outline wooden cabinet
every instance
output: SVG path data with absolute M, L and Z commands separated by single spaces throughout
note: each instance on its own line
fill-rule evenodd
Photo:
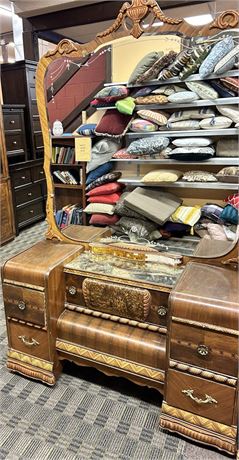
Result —
M 27 160 L 27 149 L 25 127 L 24 111 L 25 107 L 24 105 L 4 105 L 3 108 L 4 128 L 5 132 L 8 165 L 14 163 Z

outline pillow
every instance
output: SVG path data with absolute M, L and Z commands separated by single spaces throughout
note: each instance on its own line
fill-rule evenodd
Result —
M 235 93 L 238 94 L 239 86 L 239 79 L 235 77 L 224 77 L 226 78 L 221 78 L 220 81 L 223 85 L 231 90 Z
M 213 46 L 213 47 L 209 54 L 206 58 L 201 65 L 199 69 L 199 74 L 201 78 L 204 78 L 212 73 L 213 73 L 215 67 L 220 60 L 225 56 L 234 48 L 234 44 L 233 40 L 231 36 L 229 36 L 224 39 Z
M 173 51 L 170 51 L 170 52 L 160 57 L 154 62 L 150 68 L 145 71 L 142 75 L 138 77 L 137 82 L 138 83 L 142 83 L 146 81 L 156 79 L 162 69 L 168 66 L 172 63 L 173 63 L 177 55 L 177 53 Z
M 76 129 L 73 133 L 73 134 L 77 134 L 85 136 L 90 136 L 94 135 L 95 127 L 96 129 L 96 124 L 82 124 L 81 126 Z
M 142 118 L 138 118 L 138 119 L 133 120 L 130 126 L 130 130 L 134 132 L 153 132 L 158 130 L 158 126 L 150 121 L 144 120 Z
M 200 129 L 200 122 L 197 120 L 183 120 L 185 121 L 180 121 L 172 123 L 170 122 L 167 123 L 167 129 L 172 130 L 194 130 Z
M 206 171 L 189 171 L 183 174 L 182 180 L 184 180 L 188 182 L 213 182 L 217 181 L 217 178 L 213 174 Z
M 137 155 L 151 155 L 159 152 L 163 149 L 167 147 L 169 144 L 169 139 L 167 138 L 155 135 L 156 136 L 154 136 L 150 138 L 142 138 L 132 142 L 127 149 L 127 153 Z
M 89 222 L 90 225 L 104 225 L 102 226 L 112 225 L 116 224 L 118 222 L 119 218 L 117 215 L 99 214 L 92 214 L 92 215 Z
M 93 146 L 93 147 L 91 151 L 91 159 L 88 163 L 87 161 L 86 172 L 88 173 L 93 170 L 94 170 L 99 166 L 111 160 L 113 153 L 115 153 L 119 148 L 119 143 L 115 141 L 108 139 L 103 139 L 99 141 Z
M 161 57 L 163 53 L 161 52 L 155 52 L 155 51 L 149 53 L 142 58 L 136 66 L 132 73 L 131 74 L 128 81 L 128 85 L 132 85 L 135 84 L 139 77 L 147 71 L 154 63 L 156 61 Z
M 119 199 L 121 195 L 120 193 L 111 193 L 113 194 L 102 195 L 92 196 L 88 198 L 88 202 L 91 203 L 100 203 L 111 204 L 115 204 Z
M 99 136 L 120 137 L 124 135 L 127 131 L 132 119 L 132 117 L 128 115 L 124 115 L 118 112 L 119 111 L 114 109 L 112 110 L 107 110 L 97 125 L 95 130 L 95 134 Z
M 216 65 L 214 69 L 214 73 L 219 74 L 221 74 L 230 70 L 233 68 L 236 61 L 236 59 L 239 53 L 239 45 L 237 45 L 228 53 L 227 53 L 225 57 L 220 60 Z
M 217 142 L 216 149 L 216 156 L 221 157 L 238 157 L 238 141 L 235 137 L 235 139 L 231 138 L 233 139 L 225 138 L 227 139 L 221 139 Z
M 235 93 L 227 88 L 226 88 L 217 80 L 210 80 L 210 85 L 218 92 L 219 96 L 224 98 L 233 97 L 235 96 Z
M 212 118 L 201 120 L 200 123 L 200 128 L 205 129 L 211 129 L 211 130 L 215 129 L 219 129 L 228 128 L 231 126 L 232 122 L 232 121 L 230 118 L 221 116 L 217 116 Z
M 226 241 L 227 239 L 227 238 L 222 225 L 214 223 L 209 223 L 205 224 L 206 227 L 210 237 L 212 238 L 210 239 L 222 240 Z
M 150 95 L 143 97 L 137 97 L 135 100 L 136 104 L 140 105 L 145 104 L 167 104 L 168 100 L 168 99 L 166 96 L 162 95 L 157 95 L 153 94 L 155 95 Z
M 172 103 L 187 103 L 192 102 L 199 99 L 198 95 L 194 92 L 190 91 L 181 91 L 183 92 L 178 92 L 173 94 L 168 97 L 168 101 Z
M 152 90 L 152 94 L 163 94 L 167 96 L 168 96 L 175 93 L 176 92 L 180 92 L 185 91 L 185 88 L 183 88 L 177 85 L 169 84 L 171 85 L 162 85 L 153 91 Z
M 202 108 L 187 110 L 181 110 L 172 114 L 169 119 L 168 122 L 174 122 L 192 119 L 199 119 L 210 118 L 214 116 L 215 116 L 215 112 L 213 109 L 204 107 L 206 108 Z
M 117 159 L 135 159 L 139 157 L 136 155 L 131 155 L 127 153 L 127 149 L 125 148 L 118 150 L 115 154 L 114 153 L 112 158 Z
M 111 171 L 111 170 L 113 166 L 111 162 L 107 162 L 109 163 L 106 163 L 97 167 L 96 169 L 92 171 L 88 174 L 87 175 L 86 181 L 86 185 L 88 185 L 103 175 L 106 174 Z
M 128 234 L 132 234 L 132 233 L 138 238 L 152 239 L 151 238 L 151 234 L 157 229 L 157 225 L 156 225 L 152 222 L 146 221 L 141 219 L 137 219 L 130 217 L 121 217 L 117 224 L 121 228 L 124 233 Z
M 125 86 L 119 85 L 115 85 L 117 86 L 111 86 L 105 87 L 98 92 L 95 96 L 95 99 L 108 102 L 114 102 L 120 99 L 124 98 L 128 96 L 129 91 Z
M 179 147 L 175 149 L 174 148 L 170 154 L 169 153 L 169 158 L 181 161 L 202 161 L 211 158 L 214 154 L 214 149 L 211 147 L 189 147 L 183 146 L 185 147 Z
M 162 230 L 172 235 L 169 236 L 176 234 L 174 235 L 178 236 L 182 236 L 188 233 L 190 229 L 191 228 L 187 225 L 181 223 L 168 221 L 163 225 Z
M 101 195 L 107 195 L 112 194 L 116 192 L 119 192 L 122 188 L 122 184 L 121 184 L 117 182 L 111 182 L 97 187 L 93 189 L 87 193 L 87 196 L 91 197 Z
M 158 111 L 145 110 L 141 110 L 137 112 L 137 115 L 144 119 L 152 122 L 160 126 L 163 126 L 167 124 L 167 117 L 165 113 Z
M 221 214 L 220 218 L 224 221 L 237 225 L 239 223 L 238 214 L 238 210 L 234 207 L 229 204 L 227 205 L 226 205 Z
M 189 60 L 191 56 L 192 52 L 192 50 L 188 49 L 190 50 L 184 50 L 179 53 L 170 66 L 160 72 L 159 77 L 158 75 L 158 80 L 162 80 L 169 79 L 169 78 L 177 76 L 183 69 Z
M 146 96 L 152 93 L 155 88 L 157 88 L 157 86 L 146 86 L 139 89 L 134 89 L 132 93 L 131 94 L 132 97 L 134 98 L 142 96 Z
M 204 205 L 201 209 L 202 216 L 203 216 L 216 222 L 221 222 L 221 221 L 220 217 L 223 210 L 224 209 L 220 206 L 216 204 L 209 204 L 211 203 Z
M 151 182 L 155 183 L 166 182 L 176 182 L 181 176 L 182 178 L 182 172 L 177 170 L 171 170 L 157 169 L 159 170 L 154 170 L 147 173 L 140 181 L 146 183 Z
M 200 147 L 206 147 L 212 144 L 213 142 L 213 140 L 209 138 L 205 138 L 203 137 L 195 138 L 192 137 L 188 138 L 182 138 L 176 139 L 172 141 L 172 144 L 178 147 L 184 146 L 193 147 L 197 146 Z
M 114 172 L 106 174 L 105 174 L 101 176 L 89 183 L 89 186 L 87 183 L 86 192 L 88 192 L 96 187 L 97 187 L 104 184 L 116 181 L 117 180 L 121 177 L 122 173 L 120 172 Z M 112 164 L 110 164 L 110 165 L 112 169 Z M 101 168 L 102 166 L 98 167 Z M 95 169 L 94 173 L 96 171 Z M 103 166 L 105 166 L 104 164 Z
M 217 110 L 224 116 L 229 118 L 235 123 L 239 123 L 239 110 L 238 106 L 234 105 L 233 106 L 229 105 L 224 105 L 226 106 L 216 106 Z
M 194 73 L 196 73 L 202 63 L 209 53 L 211 49 L 211 46 L 207 45 L 198 45 L 193 48 L 191 56 L 189 60 L 182 71 L 181 71 L 179 75 L 180 79 L 184 80 Z
M 218 98 L 220 96 L 219 95 L 216 90 L 211 87 L 208 83 L 197 81 L 193 82 L 186 82 L 186 86 L 190 89 L 188 90 L 195 92 L 201 99 L 205 99 L 206 100 L 211 99 L 213 100 Z
M 132 115 L 135 107 L 135 103 L 133 98 L 131 97 L 127 97 L 123 99 L 116 102 L 115 106 L 119 112 L 128 115 Z
M 218 180 L 225 181 L 222 179 L 226 178 L 225 182 L 237 182 L 239 178 L 239 167 L 237 166 L 229 166 L 221 169 L 217 174 Z M 228 176 L 232 178 L 233 179 L 232 181 L 228 180 Z
M 182 199 L 175 195 L 170 193 L 159 190 L 154 190 L 147 188 L 136 187 L 125 199 L 125 204 L 130 208 L 137 212 L 139 212 L 149 219 L 161 225 L 168 220 L 171 215 L 178 207 L 182 203 Z
M 201 211 L 200 207 L 194 206 L 196 207 L 186 206 L 179 206 L 176 210 L 171 216 L 171 220 L 175 222 L 179 222 L 190 226 L 193 227 L 200 218 L 201 216 Z
M 116 204 L 115 209 L 115 213 L 120 216 L 124 216 L 128 217 L 139 218 L 145 220 L 145 218 L 139 213 L 127 207 L 125 203 L 125 199 L 129 194 L 131 192 L 126 192 L 122 194 L 120 198 Z
M 114 213 L 114 207 L 112 204 L 94 203 L 90 203 L 84 210 L 85 213 L 90 214 L 98 213 L 101 214 L 106 214 L 113 215 Z
M 109 103 L 109 102 L 104 101 L 104 103 L 102 100 L 98 99 L 95 99 L 91 101 L 90 105 L 93 107 L 108 107 Z
M 225 200 L 225 202 L 229 204 L 238 210 L 239 208 L 239 194 L 237 194 L 239 193 L 228 196 Z

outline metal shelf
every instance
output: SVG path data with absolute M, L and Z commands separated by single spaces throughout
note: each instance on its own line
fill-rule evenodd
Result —
M 148 187 L 156 187 L 161 188 L 159 187 L 178 188 L 208 189 L 223 190 L 238 190 L 238 183 L 211 182 L 188 182 L 184 181 L 170 182 L 163 182 L 159 183 L 147 182 L 148 183 L 141 182 L 140 178 L 136 176 L 137 177 L 123 177 L 117 181 L 124 184 L 135 186 Z
M 130 138 L 140 138 L 153 136 L 158 135 L 156 136 L 171 137 L 185 137 L 183 138 L 192 137 L 197 137 L 226 136 L 230 136 L 239 135 L 239 129 L 237 128 L 226 128 L 222 129 L 216 129 L 208 130 L 204 129 L 185 131 L 187 130 L 177 131 L 157 131 L 149 133 L 136 133 L 132 132 L 126 133 L 126 136 Z
M 199 74 L 196 74 L 192 75 L 185 80 L 182 80 L 178 77 L 173 77 L 173 78 L 161 81 L 157 80 L 152 80 L 144 82 L 143 84 L 131 85 L 128 86 L 129 88 L 149 86 L 164 85 L 178 83 L 183 83 L 193 81 L 205 81 L 213 79 L 217 79 L 227 77 L 232 77 L 239 76 L 239 69 L 234 69 L 236 70 L 231 70 L 223 74 L 218 75 L 218 74 L 213 73 L 205 78 L 201 78 Z M 126 85 L 127 85 L 128 82 L 112 82 L 108 83 L 105 83 L 104 86 Z
M 123 162 L 133 164 L 148 164 L 169 165 L 173 164 L 174 166 L 179 165 L 196 165 L 194 166 L 201 165 L 230 165 L 235 166 L 238 162 L 238 158 L 236 157 L 232 158 L 228 158 L 224 157 L 226 158 L 215 158 L 202 161 L 181 161 L 170 159 L 157 159 L 159 160 L 153 159 L 113 159 L 110 161 L 115 162 Z

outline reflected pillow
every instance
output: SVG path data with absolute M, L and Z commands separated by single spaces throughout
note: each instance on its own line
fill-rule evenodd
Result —
M 221 116 L 217 116 L 207 119 L 201 120 L 200 123 L 200 128 L 209 130 L 218 129 L 222 129 L 231 127 L 232 121 L 230 118 Z
M 137 112 L 137 115 L 144 119 L 152 122 L 158 124 L 156 125 L 162 126 L 166 125 L 168 120 L 167 118 L 167 114 L 163 113 L 165 112 L 146 110 L 141 110 Z
M 132 85 L 135 84 L 139 77 L 147 71 L 154 63 L 157 60 L 161 57 L 163 53 L 154 51 L 155 52 L 151 52 L 146 55 L 140 60 L 131 74 L 128 81 L 128 85 Z
M 213 73 L 215 67 L 219 61 L 231 51 L 234 47 L 234 42 L 231 36 L 229 36 L 224 39 L 213 46 L 213 47 L 209 54 L 206 58 L 201 65 L 199 69 L 199 74 L 201 78 L 204 78 L 212 73 Z
M 176 182 L 181 176 L 182 178 L 182 171 L 176 170 L 170 170 L 159 169 L 148 172 L 141 180 L 141 182 L 147 183 L 151 183 L 170 182 Z
M 155 135 L 155 136 L 148 138 L 143 138 L 132 142 L 127 149 L 127 153 L 137 155 L 149 155 L 156 154 L 158 153 L 169 145 L 169 139 L 167 138 Z
M 236 64 L 236 59 L 239 54 L 239 45 L 237 45 L 228 53 L 227 53 L 225 57 L 220 60 L 217 64 L 214 69 L 214 73 L 219 74 L 221 74 L 230 70 L 233 69 L 235 62 Z
M 216 156 L 221 157 L 238 157 L 238 141 L 235 137 L 235 139 L 232 138 L 232 139 L 225 138 L 227 139 L 221 139 L 217 142 L 216 149 Z
M 103 139 L 99 141 L 92 147 L 91 154 L 91 159 L 88 163 L 87 161 L 86 172 L 88 173 L 94 170 L 99 166 L 111 160 L 113 154 L 118 150 L 120 146 L 118 142 L 108 139 Z
M 119 192 L 122 188 L 122 184 L 121 184 L 117 182 L 111 182 L 97 187 L 88 192 L 87 195 L 88 196 L 93 197 L 91 196 L 105 195 L 112 194 L 116 192 Z
M 153 94 L 143 97 L 137 97 L 135 100 L 135 101 L 137 105 L 150 104 L 167 104 L 168 100 L 168 99 L 166 96 L 162 95 Z
M 193 82 L 186 82 L 186 85 L 190 90 L 191 91 L 195 92 L 201 99 L 205 99 L 206 100 L 211 99 L 213 100 L 218 98 L 220 96 L 219 95 L 216 90 L 211 87 L 208 83 L 197 81 Z
M 73 134 L 77 133 L 77 134 L 85 136 L 89 136 L 94 135 L 95 127 L 96 129 L 96 124 L 83 124 L 73 132 Z
M 222 212 L 220 217 L 223 221 L 231 223 L 237 225 L 239 222 L 238 210 L 234 207 L 229 204 L 227 205 L 226 205 Z
M 239 208 L 239 194 L 237 194 L 239 193 L 228 196 L 225 200 L 225 202 L 229 204 L 238 210 Z
M 99 166 L 95 169 L 89 173 L 87 175 L 86 181 L 86 185 L 88 185 L 103 175 L 108 173 L 109 172 L 110 172 L 113 167 L 112 163 L 110 162 L 104 164 Z
M 226 106 L 216 106 L 217 110 L 224 116 L 229 118 L 235 123 L 239 123 L 239 110 L 238 106 L 234 105 L 236 106 L 224 105 Z
M 204 107 L 206 108 L 191 109 L 189 110 L 181 110 L 173 113 L 170 117 L 168 121 L 169 123 L 174 122 L 186 120 L 195 119 L 201 119 L 210 118 L 214 116 L 215 116 L 215 112 L 213 109 Z
M 188 182 L 216 182 L 217 180 L 217 179 L 214 174 L 210 173 L 206 171 L 189 171 L 183 174 L 182 180 L 184 180 Z
M 141 119 L 143 118 L 140 118 L 133 120 L 130 126 L 130 130 L 133 132 L 153 132 L 158 130 L 158 126 L 155 124 L 147 120 Z
M 163 69 L 173 63 L 177 55 L 177 53 L 173 51 L 170 51 L 170 52 L 160 57 L 153 63 L 151 67 L 147 70 L 137 79 L 137 83 L 142 83 L 146 81 L 156 79 L 161 71 Z
M 116 181 L 117 180 L 120 178 L 122 173 L 120 172 L 111 172 L 113 173 L 108 173 L 101 176 L 89 183 L 86 188 L 86 192 L 88 192 L 96 187 L 97 187 L 104 184 Z M 101 168 L 102 166 L 98 167 Z M 96 171 L 95 169 L 94 173 Z M 111 166 L 112 168 L 112 163 Z M 105 166 L 104 164 L 103 166 Z
M 106 214 L 113 215 L 114 213 L 114 205 L 110 204 L 96 203 L 90 203 L 84 210 L 85 213 L 90 214 L 98 213 L 101 214 Z
M 135 103 L 133 98 L 131 97 L 127 97 L 127 98 L 117 101 L 115 105 L 116 109 L 121 113 L 128 115 L 132 115 L 135 107 Z
M 178 92 L 173 94 L 168 97 L 168 101 L 172 103 L 189 103 L 199 99 L 199 97 L 195 92 L 191 91 L 181 91 L 183 92 Z
M 92 215 L 89 222 L 90 225 L 104 225 L 102 226 L 112 225 L 116 224 L 118 222 L 119 218 L 117 215 L 99 214 L 92 214 Z
M 114 110 L 107 110 L 97 125 L 95 132 L 97 136 L 120 137 L 124 135 L 127 131 L 132 119 L 132 116 L 126 115 L 121 114 L 118 110 L 112 109 Z
M 213 142 L 213 140 L 209 138 L 200 137 L 196 138 L 191 137 L 189 138 L 179 138 L 172 141 L 172 144 L 178 147 L 184 146 L 191 147 L 203 147 L 205 146 L 206 147 L 212 144 Z
M 115 85 L 117 86 L 110 86 L 106 87 L 101 90 L 95 95 L 95 99 L 101 100 L 103 102 L 108 102 L 108 103 L 117 101 L 118 100 L 127 97 L 129 93 L 129 91 L 125 86 L 119 85 Z
M 112 204 L 116 204 L 116 203 L 119 199 L 121 195 L 121 193 L 113 193 L 111 194 L 91 196 L 90 196 L 87 201 L 90 203 L 99 203 Z

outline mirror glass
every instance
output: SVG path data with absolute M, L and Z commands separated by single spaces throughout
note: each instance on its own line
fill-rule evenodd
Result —
M 57 225 L 64 234 L 75 241 L 79 240 L 79 225 L 90 225 L 91 215 L 83 212 L 87 205 L 89 197 L 85 185 L 89 172 L 89 162 L 79 160 L 76 154 L 75 146 L 76 138 L 82 138 L 77 129 L 84 124 L 97 124 L 106 112 L 105 104 L 92 105 L 95 95 L 108 83 L 127 85 L 129 77 L 138 63 L 144 56 L 153 51 L 166 54 L 172 51 L 179 53 L 182 49 L 190 49 L 194 40 L 188 39 L 179 34 L 160 34 L 160 22 L 157 27 L 149 26 L 148 18 L 144 25 L 147 32 L 137 40 L 125 31 L 117 33 L 119 37 L 106 44 L 102 45 L 91 54 L 84 57 L 62 57 L 51 62 L 45 75 L 45 93 L 49 131 L 52 148 L 52 155 L 49 167 L 54 193 L 54 212 Z M 168 222 L 166 226 L 153 225 L 154 236 L 144 228 L 145 216 L 140 222 L 140 230 L 133 230 L 135 219 L 132 224 L 119 226 L 116 218 L 111 227 L 115 237 L 145 245 L 154 239 L 154 244 L 160 251 L 207 257 L 221 256 L 230 250 L 235 243 L 236 233 L 236 217 L 227 222 L 217 218 L 221 208 L 225 206 L 225 199 L 236 192 L 236 182 L 229 177 L 217 179 L 217 174 L 222 168 L 236 166 L 235 147 L 237 140 L 237 135 L 234 121 L 229 126 L 232 135 L 224 137 L 227 141 L 224 146 L 221 130 L 211 136 L 208 149 L 213 151 L 213 156 L 202 162 L 167 160 L 167 154 L 178 146 L 171 144 L 173 140 L 187 136 L 186 130 L 173 137 L 167 126 L 156 126 L 157 130 L 170 132 L 168 151 L 165 155 L 135 158 L 111 158 L 112 172 L 121 171 L 119 182 L 123 185 L 119 193 L 133 191 L 137 186 L 142 185 L 141 179 L 152 170 L 177 170 L 181 180 L 173 184 L 150 184 L 149 190 L 166 191 L 182 199 L 183 205 L 192 208 L 192 214 L 207 204 L 214 205 L 208 207 L 195 227 L 193 233 L 190 218 L 183 227 L 183 217 L 175 222 Z M 218 106 L 211 100 L 204 105 L 202 100 L 210 97 L 197 97 L 196 102 L 186 105 L 182 103 L 160 104 L 135 101 L 136 107 L 133 117 L 139 119 L 136 109 L 160 111 L 168 118 L 174 115 L 175 121 L 186 119 L 177 114 L 181 111 L 199 109 L 206 111 L 213 118 L 224 114 L 218 109 L 221 105 L 220 99 L 227 97 L 229 103 L 236 104 L 236 93 L 233 89 L 222 85 L 218 78 L 210 78 L 210 87 L 218 100 Z M 119 144 L 116 150 L 125 149 L 138 138 L 152 138 L 158 132 L 137 132 L 128 127 L 127 135 L 117 139 L 106 136 L 84 136 L 97 151 L 97 143 L 103 139 Z M 215 182 L 188 182 L 182 178 L 186 172 L 195 170 L 209 173 Z M 176 78 L 167 87 L 165 91 L 158 91 L 163 96 L 193 90 Z M 153 90 L 162 90 L 163 82 L 148 81 L 131 89 L 129 95 L 134 96 L 136 89 L 151 87 L 150 96 Z M 216 157 L 218 150 L 218 143 L 225 156 Z M 115 109 L 114 104 L 107 102 L 107 108 Z M 232 68 L 231 75 L 238 75 L 238 70 Z M 99 225 L 99 222 L 93 220 L 93 225 Z M 196 125 L 200 121 L 196 115 Z M 197 139 L 202 138 L 201 132 Z M 232 151 L 228 153 L 227 148 Z

